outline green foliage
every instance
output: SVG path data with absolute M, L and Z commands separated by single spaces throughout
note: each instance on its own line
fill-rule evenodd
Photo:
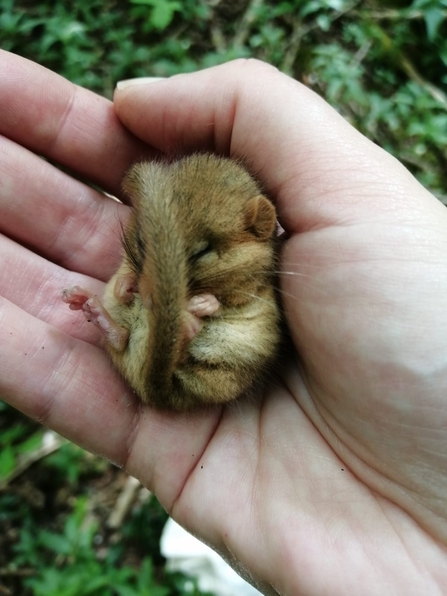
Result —
M 447 0 L 395 0 L 391 3 L 380 0 L 285 0 L 277 2 L 262 0 L 242 0 L 238 3 L 227 0 L 89 0 L 76 0 L 70 4 L 49 0 L 34 4 L 28 0 L 0 0 L 0 42 L 2 47 L 31 58 L 62 74 L 74 82 L 111 97 L 116 81 L 139 76 L 167 76 L 211 66 L 237 58 L 255 57 L 267 61 L 304 82 L 326 98 L 355 126 L 374 141 L 401 159 L 424 184 L 441 197 L 446 197 L 447 152 L 445 147 L 445 116 L 447 105 Z M 9 448 L 0 462 L 0 468 L 13 465 Z
M 154 29 L 162 31 L 172 22 L 175 12 L 180 12 L 182 7 L 179 2 L 171 0 L 130 0 L 131 3 L 140 6 L 131 9 L 131 16 L 144 19 L 143 31 L 148 32 Z M 147 6 L 152 7 L 151 11 L 147 14 Z
M 24 422 L 19 422 L 11 427 L 3 428 L 0 422 L 0 483 L 12 474 L 19 463 L 26 455 L 41 446 L 43 437 L 43 433 L 41 429 L 31 434 L 29 425 Z M 3 404 L 1 411 L 5 409 Z
M 77 596 L 90 594 L 100 596 L 168 596 L 169 592 L 167 588 L 159 585 L 155 579 L 153 567 L 150 558 L 143 558 L 139 570 L 126 566 L 117 567 L 113 557 L 108 557 L 103 561 L 98 560 L 94 545 L 95 536 L 98 529 L 98 523 L 89 516 L 87 497 L 78 497 L 73 512 L 66 518 L 62 533 L 41 530 L 32 541 L 29 530 L 24 529 L 19 543 L 16 548 L 18 554 L 17 559 L 18 564 L 30 564 L 41 571 L 37 577 L 26 580 L 25 585 L 32 589 L 34 596 Z M 54 564 L 48 564 L 52 557 Z
M 105 471 L 108 466 L 107 462 L 91 456 L 87 454 L 83 449 L 71 443 L 67 443 L 46 458 L 46 465 L 48 468 L 48 473 L 52 475 L 55 479 L 69 483 L 74 485 L 77 484 L 81 475 L 92 472 L 99 473 Z
M 427 29 L 427 36 L 430 41 L 434 41 L 436 39 L 441 26 L 446 21 L 445 9 L 447 6 L 446 0 L 414 0 L 411 6 L 412 9 L 420 9 Z
M 24 469 L 0 491 L 0 568 L 8 571 L 6 577 L 0 577 L 0 594 L 6 581 L 9 593 L 24 596 L 173 596 L 204 596 L 198 589 L 195 581 L 181 574 L 167 572 L 159 548 L 160 535 L 168 516 L 154 497 L 136 502 L 120 528 L 112 532 L 107 525 L 107 520 L 122 488 L 125 475 L 110 464 L 69 443 L 64 443 L 52 454 L 40 459 L 33 458 L 41 449 L 45 432 L 37 425 L 0 401 L 0 454 L 9 453 L 2 461 L 5 472 L 4 482 L 25 457 L 30 457 L 33 464 Z

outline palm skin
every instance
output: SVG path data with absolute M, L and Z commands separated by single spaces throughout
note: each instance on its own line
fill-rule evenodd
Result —
M 317 96 L 265 64 L 241 61 L 151 84 L 131 85 L 115 92 L 115 105 L 70 84 L 48 70 L 1 51 L 0 134 L 4 135 L 0 157 L 0 221 L 2 266 L 0 270 L 0 393 L 9 403 L 80 444 L 124 467 L 152 490 L 175 519 L 220 552 L 266 594 L 308 595 L 377 594 L 443 594 L 447 589 L 447 399 L 447 217 L 444 207 L 418 184 L 401 165 L 361 136 Z M 288 323 L 297 351 L 282 365 L 278 382 L 256 398 L 183 415 L 162 413 L 140 406 L 121 382 L 98 344 L 98 332 L 60 301 L 60 289 L 78 283 L 98 293 L 119 262 L 119 221 L 127 219 L 127 207 L 103 196 L 33 155 L 39 153 L 117 195 L 125 171 L 133 161 L 160 152 L 210 150 L 246 160 L 276 201 L 280 219 L 289 236 L 282 255 L 281 287 Z

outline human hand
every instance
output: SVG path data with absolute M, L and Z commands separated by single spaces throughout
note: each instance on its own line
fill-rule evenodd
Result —
M 133 85 L 115 93 L 115 107 L 120 118 L 131 131 L 160 151 L 211 150 L 247 159 L 277 203 L 281 222 L 290 235 L 283 253 L 282 291 L 289 324 L 297 350 L 284 369 L 283 381 L 254 400 L 186 415 L 161 413 L 137 406 L 96 344 L 95 332 L 59 302 L 59 288 L 78 282 L 99 289 L 117 263 L 117 215 L 126 218 L 126 207 L 105 198 L 5 139 L 2 144 L 0 205 L 2 240 L 0 354 L 0 392 L 10 403 L 91 450 L 114 460 L 143 481 L 179 522 L 212 545 L 268 594 L 439 594 L 447 582 L 446 443 L 445 356 L 446 216 L 444 207 L 426 192 L 397 162 L 358 134 L 313 93 L 267 66 L 256 62 L 240 62 L 148 85 Z M 147 149 L 118 125 L 108 102 L 72 86 L 55 75 L 17 57 L 1 53 L 2 85 L 0 92 L 0 133 L 17 143 L 53 159 L 116 194 L 124 170 Z M 31 246 L 41 257 L 20 246 Z

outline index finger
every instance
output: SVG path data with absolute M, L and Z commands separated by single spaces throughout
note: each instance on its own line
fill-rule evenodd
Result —
M 111 102 L 87 90 L 73 84 L 62 77 L 37 64 L 8 52 L 0 50 L 0 115 L 0 134 L 33 151 L 59 163 L 79 175 L 88 179 L 114 195 L 118 195 L 122 178 L 126 170 L 136 161 L 152 156 L 156 153 L 125 129 L 116 116 Z

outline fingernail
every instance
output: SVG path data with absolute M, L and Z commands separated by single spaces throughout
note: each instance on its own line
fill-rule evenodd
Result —
M 139 77 L 141 78 L 136 78 L 120 81 L 117 82 L 116 86 L 118 90 L 122 90 L 128 87 L 135 85 L 142 85 L 151 83 L 156 82 L 161 80 L 165 80 L 165 77 Z

